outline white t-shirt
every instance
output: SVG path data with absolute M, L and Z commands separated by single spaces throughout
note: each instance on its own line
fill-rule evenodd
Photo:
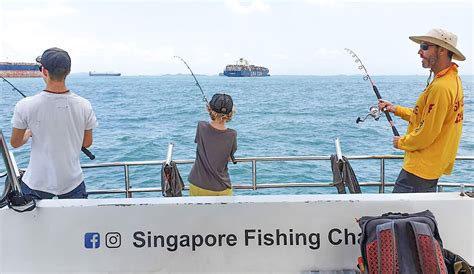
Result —
M 95 114 L 89 101 L 71 92 L 60 94 L 49 93 L 44 91 L 36 95 L 25 98 L 18 102 L 15 107 L 12 122 L 14 128 L 21 129 L 29 128 L 32 132 L 32 139 L 29 165 L 22 179 L 31 189 L 48 192 L 57 195 L 68 193 L 78 186 L 84 178 L 80 164 L 80 155 L 84 137 L 84 131 L 94 128 L 98 125 Z

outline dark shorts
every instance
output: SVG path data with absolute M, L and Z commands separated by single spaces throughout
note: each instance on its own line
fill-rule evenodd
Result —
M 392 193 L 406 193 L 429 192 L 436 192 L 437 182 L 438 184 L 438 179 L 434 179 L 430 180 L 419 177 L 402 169 L 395 183 Z
M 30 195 L 37 199 L 51 199 L 56 196 L 60 199 L 87 199 L 88 195 L 86 191 L 84 180 L 81 184 L 71 191 L 65 194 L 57 195 L 50 193 L 29 188 L 23 181 L 20 181 L 21 187 L 21 188 L 23 195 Z

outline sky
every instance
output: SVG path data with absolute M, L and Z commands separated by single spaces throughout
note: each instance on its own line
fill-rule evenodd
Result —
M 0 0 L 0 61 L 16 61 L 31 62 L 47 48 L 60 47 L 68 51 L 72 59 L 72 73 L 93 71 L 120 72 L 124 75 L 155 75 L 188 73 L 186 67 L 174 56 L 178 55 L 185 59 L 196 74 L 216 75 L 224 69 L 227 64 L 233 64 L 241 57 L 245 58 L 252 64 L 268 67 L 272 75 L 325 75 L 358 74 L 357 66 L 352 58 L 343 48 L 349 48 L 356 52 L 372 75 L 426 75 L 427 71 L 421 67 L 417 44 L 407 38 L 412 35 L 423 35 L 433 28 L 444 28 L 458 35 L 458 48 L 468 60 L 458 63 L 461 75 L 472 75 L 474 70 L 473 19 L 474 3 L 469 0 L 374 0 L 356 1 L 352 0 L 240 1 L 183 0 L 179 1 L 163 0 L 104 0 L 100 1 L 84 0 L 57 1 L 53 0 Z

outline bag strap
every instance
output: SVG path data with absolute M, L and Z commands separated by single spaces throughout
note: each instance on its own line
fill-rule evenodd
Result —
M 378 273 L 381 274 L 389 272 L 390 273 L 398 273 L 398 256 L 396 242 L 394 225 L 394 221 L 393 221 L 382 224 L 376 226 L 376 234 L 378 246 L 378 251 L 377 249 L 378 257 Z
M 443 249 L 443 254 L 447 269 L 449 269 L 449 273 L 460 274 L 460 273 L 467 274 L 473 274 L 474 272 L 474 266 L 472 266 L 463 258 L 459 255 L 447 249 Z
M 414 233 L 417 249 L 418 256 L 421 268 L 423 273 L 431 273 L 448 274 L 447 270 L 445 266 L 440 244 L 436 241 L 430 228 L 428 224 L 414 221 L 408 221 Z

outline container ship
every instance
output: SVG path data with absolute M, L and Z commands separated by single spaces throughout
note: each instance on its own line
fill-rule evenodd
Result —
M 268 68 L 260 66 L 249 65 L 248 61 L 244 58 L 240 58 L 235 65 L 228 65 L 226 66 L 223 74 L 224 76 L 233 77 L 257 77 L 270 76 Z
M 109 72 L 91 72 L 90 70 L 89 75 L 90 76 L 121 76 L 121 73 Z
M 41 74 L 39 70 L 39 65 L 35 63 L 13 62 L 0 62 L 0 75 L 1 77 L 10 78 L 22 78 L 37 77 L 41 77 Z

